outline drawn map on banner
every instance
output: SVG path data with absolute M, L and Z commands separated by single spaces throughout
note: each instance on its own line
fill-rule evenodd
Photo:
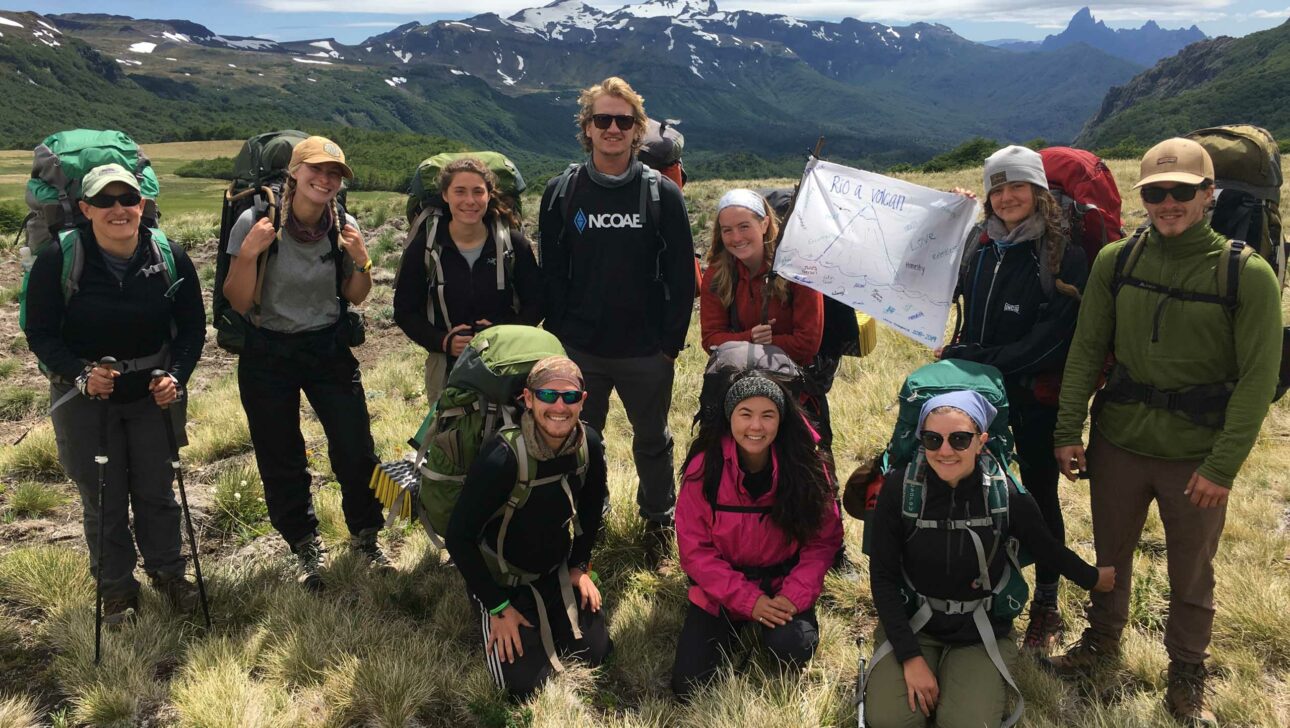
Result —
M 775 257 L 775 271 L 781 276 L 811 288 L 862 311 L 912 339 L 933 348 L 942 345 L 965 236 L 981 212 L 979 204 L 970 198 L 815 159 L 808 162 L 796 202 Z

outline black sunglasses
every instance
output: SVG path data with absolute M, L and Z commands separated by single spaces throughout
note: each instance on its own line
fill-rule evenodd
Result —
M 558 390 L 542 388 L 533 391 L 534 395 L 539 401 L 549 404 L 553 404 L 558 400 L 562 399 L 565 404 L 570 405 L 574 405 L 581 401 L 584 394 L 584 390 Z
M 1150 204 L 1161 204 L 1168 195 L 1178 202 L 1188 202 L 1194 199 L 1197 193 L 1203 187 L 1198 185 L 1187 185 L 1181 184 L 1171 188 L 1151 186 L 1141 188 L 1140 194 L 1143 201 Z
M 124 207 L 133 207 L 138 205 L 142 201 L 142 197 L 140 193 L 136 191 L 129 191 L 118 195 L 113 195 L 105 193 L 100 193 L 91 197 L 87 197 L 84 201 L 88 204 L 96 208 L 107 209 L 111 208 L 118 203 Z
M 954 431 L 947 436 L 952 448 L 957 451 L 963 451 L 970 447 L 978 433 L 963 431 Z M 940 449 L 946 437 L 936 431 L 925 430 L 920 433 L 920 441 L 925 450 L 932 452 Z
M 629 131 L 634 127 L 636 120 L 634 116 L 627 115 L 593 114 L 590 118 L 597 129 L 606 130 L 610 127 L 611 123 L 616 123 L 619 130 L 624 131 Z

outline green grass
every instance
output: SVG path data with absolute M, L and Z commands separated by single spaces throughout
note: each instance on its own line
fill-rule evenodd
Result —
M 22 368 L 22 361 L 17 358 L 6 357 L 0 356 L 0 379 L 4 379 L 9 377 Z
M 12 478 L 27 478 L 46 481 L 64 479 L 64 473 L 58 458 L 58 451 L 52 426 L 46 422 L 38 425 L 29 431 L 19 444 L 0 448 L 0 476 Z
M 249 541 L 270 531 L 267 521 L 268 514 L 259 475 L 252 464 L 243 463 L 224 470 L 217 476 L 212 489 L 214 526 L 221 531 Z
M 10 493 L 7 500 L 7 510 L 20 517 L 37 518 L 47 516 L 68 500 L 65 495 L 47 483 L 24 482 L 17 485 Z
M 36 410 L 39 404 L 44 404 L 48 396 L 29 387 L 19 386 L 0 387 L 0 420 L 21 420 Z

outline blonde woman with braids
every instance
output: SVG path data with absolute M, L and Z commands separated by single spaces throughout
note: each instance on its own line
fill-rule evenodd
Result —
M 480 159 L 465 157 L 446 164 L 437 179 L 446 210 L 435 230 L 435 240 L 427 242 L 425 225 L 405 247 L 395 288 L 394 320 L 408 337 L 428 351 L 425 378 L 427 398 L 433 404 L 445 386 L 447 374 L 475 333 L 495 324 L 537 324 L 540 319 L 541 274 L 530 244 L 519 229 L 520 221 L 500 192 L 497 176 Z M 439 251 L 437 271 L 427 268 L 427 243 L 433 243 Z
M 1023 146 L 1010 146 L 997 151 L 985 161 L 984 176 L 986 241 L 965 262 L 965 275 L 960 282 L 962 321 L 955 341 L 941 352 L 941 357 L 969 360 L 994 366 L 1004 375 L 1009 403 L 1009 414 L 1025 489 L 1032 494 L 1052 535 L 1064 542 L 1064 525 L 1057 492 L 1059 470 L 1052 456 L 1060 377 L 1075 329 L 1082 291 L 1088 276 L 1088 262 L 1081 246 L 1068 244 L 1068 230 L 1059 206 L 1050 193 L 1040 154 Z M 1036 586 L 1023 646 L 1032 653 L 1048 653 L 1060 640 L 1065 628 L 1057 607 L 1059 573 L 1051 564 L 1036 565 Z
M 801 367 L 809 365 L 819 349 L 823 327 L 823 297 L 820 293 L 772 274 L 778 225 L 774 212 L 764 197 L 750 189 L 733 189 L 724 194 L 718 204 L 700 297 L 701 338 L 704 349 L 709 351 L 728 341 L 749 341 L 760 344 L 772 344 L 782 349 Z
M 358 362 L 352 354 L 345 312 L 347 304 L 360 304 L 370 292 L 372 263 L 355 219 L 342 212 L 336 197 L 353 174 L 338 144 L 317 135 L 300 142 L 293 151 L 282 201 L 281 229 L 276 231 L 269 217 L 256 218 L 253 208 L 242 215 L 230 232 L 228 251 L 233 257 L 223 291 L 233 308 L 244 315 L 254 307 L 257 283 L 259 287 L 258 325 L 238 361 L 238 381 L 271 521 L 297 557 L 299 581 L 313 592 L 322 589 L 323 550 L 310 492 L 312 480 L 300 427 L 300 394 L 305 393 L 326 433 L 331 467 L 341 489 L 343 511 L 353 547 L 373 566 L 388 570 L 389 563 L 378 545 L 377 535 L 383 523 L 381 508 L 368 485 L 376 458 Z M 257 275 L 257 259 L 269 251 Z

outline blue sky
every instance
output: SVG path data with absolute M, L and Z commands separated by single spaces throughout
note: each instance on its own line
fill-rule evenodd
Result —
M 1040 39 L 1061 29 L 1080 6 L 1089 5 L 1095 17 L 1113 27 L 1137 27 L 1150 18 L 1169 29 L 1197 24 L 1208 35 L 1242 35 L 1281 24 L 1290 16 L 1290 0 L 1194 0 L 1115 2 L 1048 0 L 921 0 L 917 3 L 894 3 L 889 0 L 717 0 L 721 10 L 745 10 L 835 20 L 846 16 L 898 25 L 916 21 L 944 23 L 966 38 L 981 41 L 1001 38 Z M 349 0 L 226 0 L 222 2 L 165 2 L 154 0 L 117 0 L 109 5 L 100 0 L 42 0 L 26 5 L 4 0 L 7 10 L 38 10 L 43 13 L 84 12 L 109 12 L 140 18 L 180 18 L 198 22 L 221 34 L 259 36 L 282 41 L 331 37 L 346 43 L 355 43 L 410 21 L 429 22 L 445 19 L 458 19 L 488 11 L 507 16 L 520 9 L 547 4 L 547 0 L 370 0 L 360 3 Z M 625 2 L 586 0 L 588 4 L 604 9 L 620 8 Z M 366 12 L 351 12 L 359 4 Z

